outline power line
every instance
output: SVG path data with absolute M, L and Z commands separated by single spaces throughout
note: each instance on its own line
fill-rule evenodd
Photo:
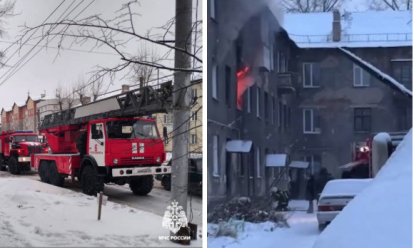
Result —
M 63 0 L 53 11 L 42 23 L 43 25 L 57 10 L 57 9 L 67 0 Z M 25 45 L 39 28 L 37 28 L 29 37 L 22 45 Z M 6 64 L 19 50 L 20 49 L 17 49 L 4 64 Z M 15 44 L 18 44 L 15 42 L 11 42 L 12 44 L 12 45 L 11 45 L 4 50 L 3 53 L 6 53 L 8 49 L 10 49 L 14 43 Z
M 12 71 L 0 85 L 0 86 L 8 79 L 12 76 L 17 69 L 16 69 L 29 55 L 35 48 L 34 46 L 33 48 L 28 51 L 22 58 L 18 60 L 18 62 L 7 71 L 4 75 L 0 77 L 0 79 L 4 78 L 10 71 Z M 75 2 L 77 0 L 74 0 L 58 18 L 57 20 L 59 20 L 68 10 Z M 44 38 L 44 37 L 38 41 L 36 45 L 40 43 Z M 30 39 L 31 35 L 27 41 L 26 39 L 26 42 Z M 17 52 L 19 49 L 16 50 L 16 51 Z M 34 34 L 33 32 L 32 36 Z
M 90 53 L 99 54 L 108 55 L 119 56 L 119 54 L 103 52 L 91 51 L 79 49 L 68 48 L 49 46 L 47 48 L 60 50 L 67 51 L 72 51 L 79 52 Z M 39 45 L 27 44 L 21 44 L 25 46 L 39 47 Z M 3 43 L 16 44 L 15 42 L 5 41 L 1 41 L 0 39 L 0 43 Z
M 0 87 L 3 84 L 16 73 L 22 68 L 31 60 L 46 46 L 55 38 L 58 36 L 55 36 L 50 40 L 40 49 L 21 66 L 9 75 L 4 81 L 0 83 Z M 89 4 L 80 12 L 74 17 L 74 19 L 76 18 L 86 10 L 95 0 L 94 0 Z M 64 19 L 65 19 L 76 9 L 85 1 L 83 0 L 67 15 Z M 57 27 L 58 25 L 55 26 L 55 27 L 51 29 L 48 33 Z M 40 41 L 44 39 L 44 37 L 38 42 L 39 44 L 40 42 Z M 63 27 L 62 31 L 64 29 Z M 31 50 L 32 51 L 34 48 Z

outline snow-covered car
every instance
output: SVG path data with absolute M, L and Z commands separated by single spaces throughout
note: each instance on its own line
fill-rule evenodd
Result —
M 328 182 L 320 195 L 318 203 L 317 216 L 319 226 L 319 230 L 322 231 L 342 210 L 355 196 L 363 190 L 371 183 L 372 179 L 336 179 Z

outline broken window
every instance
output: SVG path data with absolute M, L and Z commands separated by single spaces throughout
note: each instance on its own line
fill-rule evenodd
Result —
M 356 87 L 366 87 L 370 85 L 370 74 L 366 71 L 364 70 L 360 67 L 356 65 L 354 65 L 353 70 L 353 85 Z
M 265 120 L 268 120 L 269 116 L 269 105 L 268 98 L 268 94 L 266 91 L 264 94 L 264 104 Z
M 225 85 L 226 91 L 226 104 L 229 109 L 231 106 L 231 68 L 228 66 L 226 66 L 225 69 L 225 81 L 226 87 Z
M 303 132 L 306 133 L 314 133 L 318 134 L 321 132 L 320 123 L 320 116 L 318 115 L 316 110 L 312 109 L 304 109 L 303 112 Z
M 354 128 L 355 132 L 369 132 L 371 129 L 371 109 L 369 108 L 355 108 L 354 111 Z
M 316 63 L 303 63 L 303 84 L 304 88 L 307 88 L 320 87 L 320 68 L 318 64 Z
M 251 94 L 251 88 L 250 86 L 247 90 L 247 112 L 250 113 L 251 111 L 251 101 L 252 103 Z

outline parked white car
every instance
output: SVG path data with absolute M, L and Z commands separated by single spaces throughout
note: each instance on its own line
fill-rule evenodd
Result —
M 328 182 L 325 186 L 319 198 L 317 212 L 317 217 L 319 226 L 319 230 L 322 231 L 342 210 L 355 196 L 363 190 L 371 183 L 372 179 L 336 179 Z

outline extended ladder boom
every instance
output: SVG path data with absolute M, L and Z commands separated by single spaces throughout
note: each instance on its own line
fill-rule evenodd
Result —
M 150 86 L 130 91 L 74 108 L 46 115 L 39 126 L 39 130 L 62 126 L 82 124 L 94 120 L 102 118 L 138 117 L 159 113 L 167 113 L 172 103 L 172 81 L 161 84 L 160 89 L 155 89 Z

